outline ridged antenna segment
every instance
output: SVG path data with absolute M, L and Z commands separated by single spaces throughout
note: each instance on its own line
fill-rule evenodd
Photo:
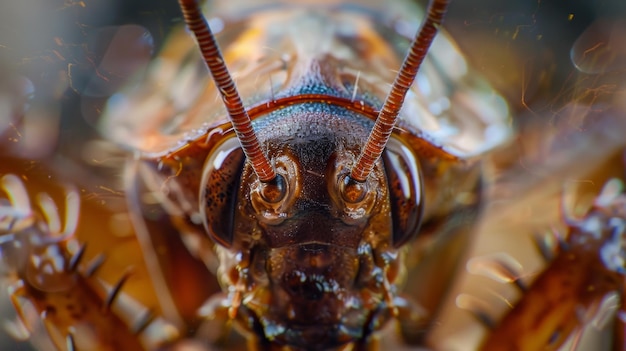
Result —
M 214 36 L 196 0 L 178 0 L 186 23 L 195 36 L 204 59 L 216 85 L 221 95 L 239 141 L 246 156 L 251 162 L 255 172 L 262 182 L 269 182 L 275 178 L 275 172 L 262 150 L 252 127 L 251 121 L 245 108 L 231 76 L 226 66 Z
M 378 116 L 374 127 L 365 146 L 351 171 L 351 178 L 364 183 L 383 151 L 394 127 L 406 95 L 411 86 L 436 34 L 441 24 L 448 5 L 449 0 L 430 0 L 427 17 L 420 27 L 397 76 Z

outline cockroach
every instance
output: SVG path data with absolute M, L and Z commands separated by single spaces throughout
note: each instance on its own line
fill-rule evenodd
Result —
M 41 320 L 54 350 L 213 350 L 246 348 L 260 350 L 361 350 L 407 348 L 447 349 L 437 338 L 442 321 L 453 319 L 446 304 L 455 291 L 455 278 L 465 262 L 488 184 L 486 156 L 511 140 L 510 112 L 504 99 L 482 79 L 469 73 L 463 58 L 441 28 L 449 1 L 431 0 L 413 40 L 408 39 L 402 14 L 420 14 L 417 7 L 399 3 L 382 12 L 381 4 L 312 3 L 248 4 L 234 12 L 224 3 L 221 17 L 207 21 L 196 0 L 179 0 L 187 30 L 180 28 L 140 78 L 109 98 L 98 125 L 109 146 L 132 154 L 118 165 L 123 190 L 114 209 L 72 189 L 55 198 L 67 200 L 63 230 L 52 197 L 42 194 L 32 208 L 25 187 L 47 183 L 26 171 L 1 178 L 7 201 L 0 216 L 2 267 L 11 282 L 10 295 L 19 317 L 13 328 L 36 334 L 34 325 Z M 611 183 L 582 220 L 568 222 L 568 235 L 553 252 L 542 246 L 547 268 L 528 289 L 517 275 L 511 279 L 524 293 L 514 309 L 497 322 L 480 309 L 469 307 L 489 329 L 480 347 L 486 350 L 556 348 L 588 323 L 595 311 L 610 319 L 616 310 L 599 306 L 609 295 L 621 297 L 623 266 L 620 242 L 623 229 L 623 202 Z M 528 325 L 524 321 L 539 318 L 537 310 L 560 292 L 568 297 L 561 309 L 547 309 L 547 322 Z M 96 213 L 123 221 L 123 229 L 99 228 L 101 236 L 88 232 L 104 219 L 88 215 Z M 128 240 L 137 257 L 115 260 L 117 241 Z M 491 273 L 511 272 L 502 260 L 491 261 Z M 603 281 L 591 284 L 573 270 L 578 267 Z M 227 44 L 219 47 L 213 31 Z M 562 284 L 553 291 L 553 279 Z M 579 283 L 570 291 L 571 279 Z
M 208 237 L 213 243 L 217 260 L 216 275 L 225 291 L 210 298 L 202 311 L 207 318 L 234 322 L 256 348 L 333 349 L 347 346 L 363 349 L 374 342 L 375 335 L 393 319 L 398 321 L 405 339 L 418 345 L 437 312 L 439 298 L 448 288 L 448 281 L 424 280 L 429 274 L 411 276 L 415 285 L 429 285 L 428 291 L 415 300 L 401 293 L 399 288 L 407 278 L 404 246 L 418 235 L 422 224 L 433 229 L 423 231 L 418 249 L 424 262 L 435 258 L 438 271 L 452 275 L 469 238 L 462 232 L 462 223 L 475 215 L 480 189 L 479 158 L 463 155 L 451 147 L 439 146 L 420 132 L 408 114 L 402 123 L 396 123 L 406 96 L 442 20 L 448 2 L 433 0 L 387 98 L 383 100 L 372 79 L 362 74 L 355 59 L 384 39 L 369 28 L 357 39 L 359 46 L 344 33 L 328 33 L 335 37 L 327 45 L 314 38 L 274 37 L 275 28 L 292 28 L 299 33 L 318 32 L 363 20 L 348 9 L 282 8 L 272 13 L 267 45 L 276 48 L 293 45 L 292 58 L 259 57 L 273 84 L 274 74 L 282 76 L 281 86 L 271 86 L 268 97 L 256 90 L 256 103 L 245 109 L 226 66 L 229 50 L 222 57 L 209 26 L 195 2 L 181 1 L 185 22 L 196 39 L 214 82 L 207 90 L 223 99 L 229 121 L 215 126 L 164 153 L 146 152 L 127 175 L 132 188 L 154 195 L 187 241 L 200 242 Z M 444 247 L 454 258 L 434 254 Z M 242 50 L 247 43 L 236 43 L 232 49 Z M 438 230 L 444 223 L 453 223 L 442 232 Z M 138 200 L 131 208 L 146 207 Z M 115 110 L 115 116 L 128 114 Z M 499 116 L 504 125 L 507 115 Z M 199 257 L 211 255 L 201 251 Z

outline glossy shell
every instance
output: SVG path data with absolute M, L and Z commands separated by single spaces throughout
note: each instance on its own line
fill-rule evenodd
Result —
M 497 10 L 478 15 L 461 3 L 451 18 L 450 30 L 464 51 L 503 93 L 498 95 L 470 66 L 448 36 L 440 36 L 406 106 L 396 136 L 419 134 L 449 155 L 485 163 L 486 206 L 482 221 L 467 223 L 478 230 L 471 256 L 482 257 L 459 271 L 462 276 L 446 301 L 435 331 L 427 339 L 433 349 L 456 350 L 476 349 L 490 333 L 470 312 L 486 315 L 501 328 L 489 339 L 506 338 L 508 325 L 516 331 L 515 312 L 506 317 L 510 305 L 519 304 L 523 316 L 531 316 L 536 299 L 544 296 L 539 275 L 551 261 L 540 256 L 531 236 L 554 226 L 559 233 L 578 233 L 580 228 L 563 223 L 562 208 L 575 213 L 574 218 L 587 218 L 589 206 L 609 177 L 623 177 L 624 119 L 623 57 L 611 33 L 621 22 L 596 24 L 586 32 L 568 27 L 583 16 L 580 7 L 554 10 L 549 4 L 522 10 L 511 3 L 510 12 Z M 171 156 L 207 131 L 225 132 L 222 105 L 197 58 L 192 39 L 179 27 L 148 69 L 120 90 L 99 91 L 102 96 L 118 91 L 102 109 L 83 104 L 84 119 L 105 112 L 97 126 L 102 134 L 124 148 L 123 152 L 95 138 L 77 113 L 59 135 L 36 128 L 32 121 L 45 120 L 45 125 L 56 126 L 60 113 L 55 103 L 42 110 L 69 85 L 84 101 L 95 94 L 94 86 L 86 91 L 68 82 L 77 76 L 76 61 L 85 60 L 87 68 L 98 63 L 71 56 L 68 41 L 53 45 L 58 52 L 22 54 L 28 61 L 61 62 L 54 69 L 61 67 L 60 84 L 42 85 L 40 74 L 15 72 L 2 67 L 1 106 L 11 111 L 0 116 L 1 174 L 19 174 L 35 205 L 35 194 L 49 193 L 63 214 L 65 201 L 64 184 L 77 183 L 81 196 L 81 216 L 77 231 L 79 243 L 88 243 L 80 270 L 64 272 L 79 282 L 75 300 L 85 300 L 89 317 L 108 331 L 121 326 L 141 327 L 151 315 L 168 317 L 167 324 L 154 323 L 155 334 L 145 332 L 143 345 L 154 345 L 176 337 L 196 315 L 198 307 L 207 295 L 219 290 L 215 277 L 215 256 L 200 262 L 186 252 L 189 243 L 159 237 L 146 252 L 143 232 L 180 233 L 168 222 L 150 221 L 145 228 L 137 225 L 130 208 L 136 208 L 138 199 L 124 196 L 120 178 L 128 152 L 145 159 Z M 247 4 L 231 0 L 206 10 L 214 19 L 227 59 L 248 106 L 261 107 L 274 98 L 290 95 L 302 79 L 314 71 L 316 55 L 324 52 L 339 68 L 339 76 L 319 74 L 336 88 L 331 93 L 377 109 L 421 15 L 418 7 L 400 3 L 377 9 L 375 1 L 362 7 L 343 4 L 307 4 L 314 8 L 332 8 L 332 15 L 307 16 L 289 4 Z M 119 301 L 137 301 L 139 305 L 121 308 L 137 320 L 115 313 L 103 322 L 98 307 L 106 305 L 107 295 L 130 266 L 134 271 L 121 290 Z M 519 260 L 521 281 L 535 290 L 524 301 L 524 292 L 504 282 L 512 279 L 496 268 Z M 146 190 L 133 180 L 154 177 L 155 171 L 134 166 L 126 168 L 126 186 Z M 541 45 L 552 33 L 560 38 L 550 43 L 567 43 L 567 59 L 534 56 L 540 52 L 558 53 L 559 44 L 551 51 Z M 616 328 L 600 328 L 601 336 L 589 342 L 596 347 L 600 341 L 624 343 L 618 320 Z M 60 250 L 31 254 L 32 258 L 72 259 L 81 245 L 73 244 L 59 257 Z M 62 299 L 54 300 L 59 287 L 69 286 L 63 278 L 44 284 L 51 302 L 65 312 Z M 556 264 L 542 273 L 548 277 L 581 277 Z M 52 349 L 39 324 L 32 339 L 40 350 Z M 18 307 L 46 309 L 30 290 Z M 590 274 L 606 274 L 605 268 L 588 265 L 580 258 L 573 265 Z M 85 268 L 102 254 L 107 258 L 94 277 L 85 274 Z M 56 8 L 72 14 L 82 6 L 90 12 L 90 4 L 74 3 Z M 421 279 L 442 279 L 432 267 Z M 557 245 L 542 235 L 548 251 L 557 252 Z M 141 210 L 153 214 L 163 210 L 157 206 L 147 206 Z M 289 33 L 280 41 L 270 28 Z M 327 19 L 340 19 L 342 25 L 328 25 Z M 411 294 L 425 289 L 407 284 Z M 597 250 L 592 247 L 588 260 L 597 259 Z M 541 329 L 552 341 L 555 330 Z M 521 334 L 533 340 L 532 327 Z M 592 44 L 606 41 L 607 46 L 600 50 Z M 581 299 L 574 297 L 569 307 L 580 305 Z M 9 282 L 15 283 L 15 272 L 8 272 Z M 55 321 L 57 328 L 65 327 L 69 322 Z M 500 280 L 496 282 L 478 275 L 495 276 Z M 12 335 L 23 336 L 14 324 Z M 89 161 L 76 154 L 84 149 Z M 611 17 L 622 17 L 621 11 L 612 11 Z M 50 155 L 62 155 L 66 158 L 44 159 Z M 201 242 L 199 252 L 211 251 Z M 562 29 L 554 33 L 546 23 Z M 541 15 L 557 13 L 548 21 Z M 151 178 L 158 187 L 164 179 Z M 93 74 L 107 77 L 106 69 Z M 609 2 L 606 8 L 621 8 Z M 63 145 L 54 152 L 51 145 Z M 205 273 L 210 279 L 198 280 Z M 508 139 L 510 146 L 501 148 Z
M 379 8 L 372 4 L 281 4 L 254 6 L 237 14 L 208 11 L 221 42 L 225 59 L 248 109 L 303 92 L 297 91 L 308 81 L 320 81 L 328 90 L 320 93 L 347 98 L 375 110 L 379 108 L 395 75 L 391 67 L 399 67 L 409 43 L 407 37 L 412 37 L 423 15 L 418 7 L 403 3 Z M 114 141 L 150 156 L 162 155 L 206 133 L 225 121 L 225 112 L 217 92 L 205 70 L 193 40 L 183 29 L 177 29 L 144 77 L 112 97 L 107 104 L 100 127 L 104 134 Z M 444 34 L 437 37 L 406 103 L 398 127 L 412 134 L 418 134 L 446 151 L 463 158 L 478 156 L 505 142 L 511 136 L 510 117 L 506 102 L 486 82 L 470 71 L 467 63 L 452 40 Z

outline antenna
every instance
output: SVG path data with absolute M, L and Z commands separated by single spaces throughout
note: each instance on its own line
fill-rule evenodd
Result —
M 366 144 L 351 171 L 350 179 L 360 182 L 364 182 L 372 171 L 374 164 L 380 157 L 394 127 L 406 95 L 412 84 L 434 38 L 441 24 L 448 5 L 449 0 L 430 0 L 427 17 L 418 31 L 399 72 L 386 99 Z
M 266 183 L 270 182 L 276 178 L 276 173 L 261 148 L 257 137 L 252 127 L 251 121 L 229 72 L 214 36 L 196 0 L 178 0 L 187 26 L 194 33 L 203 57 L 221 95 L 236 134 L 240 142 L 245 155 L 251 161 L 254 171 L 261 182 Z

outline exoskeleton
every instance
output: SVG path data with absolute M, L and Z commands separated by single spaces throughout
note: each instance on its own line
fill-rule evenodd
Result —
M 202 311 L 210 319 L 232 320 L 260 348 L 285 346 L 300 349 L 333 349 L 350 345 L 359 348 L 372 344 L 372 337 L 393 319 L 398 320 L 406 341 L 422 343 L 450 281 L 433 278 L 433 269 L 445 276 L 452 275 L 469 240 L 463 224 L 473 219 L 480 199 L 480 154 L 508 137 L 507 112 L 494 95 L 490 122 L 470 105 L 447 106 L 447 95 L 427 89 L 427 94 L 440 94 L 441 112 L 453 120 L 475 121 L 474 129 L 464 137 L 453 131 L 455 143 L 448 144 L 421 130 L 432 111 L 404 109 L 399 123 L 394 123 L 404 106 L 418 105 L 425 92 L 411 91 L 409 102 L 403 102 L 445 11 L 446 3 L 434 2 L 386 102 L 383 84 L 389 65 L 399 65 L 404 51 L 385 44 L 394 33 L 389 27 L 377 28 L 375 13 L 342 4 L 292 6 L 287 3 L 271 9 L 260 8 L 247 19 L 255 24 L 251 32 L 244 32 L 219 55 L 212 36 L 192 1 L 181 3 L 187 23 L 197 38 L 216 85 L 194 81 L 192 86 L 204 86 L 190 102 L 188 124 L 199 118 L 203 125 L 185 132 L 184 139 L 160 152 L 140 139 L 133 140 L 143 153 L 130 175 L 134 190 L 145 191 L 154 196 L 187 242 L 213 241 L 197 247 L 214 247 L 213 253 L 198 249 L 197 256 L 205 260 L 214 253 L 217 259 L 216 275 L 225 292 L 212 297 Z M 125 102 L 110 101 L 106 130 L 117 140 L 126 129 L 118 117 L 142 112 L 160 94 L 151 93 L 148 101 L 134 100 L 131 111 Z M 246 79 L 237 79 L 242 96 L 253 96 L 247 108 L 243 106 L 224 65 L 231 57 L 238 72 L 255 69 Z M 411 277 L 406 274 L 406 245 L 417 237 L 412 254 L 418 256 Z M 401 293 L 401 287 L 408 278 L 416 285 L 429 287 L 409 298 Z M 220 99 L 232 121 L 222 122 L 209 116 L 223 117 Z M 460 79 L 456 89 L 471 89 L 476 83 Z M 267 33 L 254 35 L 257 27 L 267 28 Z M 140 200 L 132 206 L 138 210 L 146 207 Z M 432 126 L 443 134 L 448 126 Z M 492 129 L 492 139 L 485 136 L 487 126 Z M 217 97 L 216 105 L 204 103 Z M 237 67 L 255 62 L 255 67 Z M 377 62 L 368 62 L 366 54 Z
M 113 154 L 115 177 L 106 185 L 86 180 L 80 196 L 72 189 L 55 199 L 68 202 L 62 227 L 53 199 L 43 194 L 33 207 L 24 187 L 46 183 L 31 170 L 2 177 L 7 201 L 0 216 L 3 267 L 12 285 L 10 294 L 21 321 L 12 324 L 13 335 L 35 333 L 40 320 L 51 341 L 39 347 L 65 350 L 219 350 L 226 349 L 295 350 L 450 349 L 533 350 L 558 348 L 599 316 L 611 320 L 620 309 L 606 305 L 622 298 L 623 265 L 624 203 L 617 180 L 609 182 L 592 207 L 577 220 L 563 215 L 566 226 L 536 240 L 545 262 L 543 273 L 531 281 L 516 269 L 515 253 L 470 260 L 467 267 L 515 284 L 522 293 L 512 310 L 500 318 L 464 293 L 455 302 L 472 313 L 450 306 L 456 295 L 469 291 L 455 279 L 465 267 L 480 211 L 497 196 L 503 185 L 492 180 L 504 166 L 488 158 L 512 140 L 511 112 L 504 97 L 470 69 L 451 38 L 440 30 L 449 1 L 432 0 L 424 12 L 410 3 L 280 2 L 234 2 L 214 4 L 208 22 L 195 0 L 179 0 L 186 26 L 178 26 L 153 62 L 104 103 L 97 127 Z M 477 328 L 489 330 L 480 342 L 446 343 L 442 334 L 459 313 L 478 318 Z M 115 194 L 110 204 L 92 190 L 99 186 Z M 577 267 L 589 276 L 572 271 Z

